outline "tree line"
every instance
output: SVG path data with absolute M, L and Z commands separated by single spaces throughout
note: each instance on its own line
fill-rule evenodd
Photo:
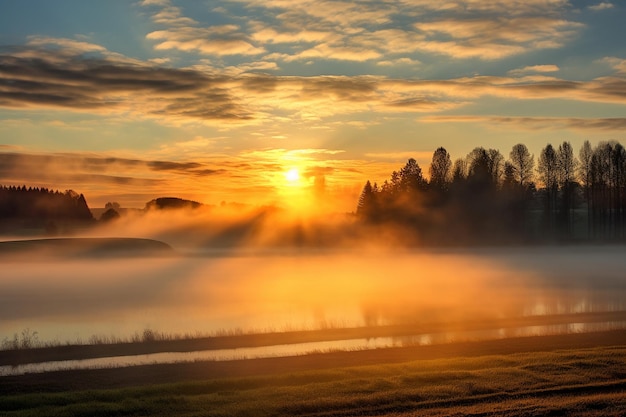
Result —
M 92 214 L 83 195 L 72 190 L 62 191 L 28 187 L 24 186 L 0 186 L 0 220 L 13 220 L 17 219 L 38 221 L 61 220 L 93 220 Z
M 556 147 L 549 144 L 542 149 L 536 160 L 523 143 L 514 145 L 506 158 L 498 149 L 475 148 L 465 157 L 453 161 L 445 148 L 440 147 L 434 151 L 429 169 L 429 179 L 426 179 L 419 164 L 412 158 L 381 185 L 367 181 L 360 195 L 356 213 L 364 223 L 400 226 L 423 242 L 438 243 L 508 242 L 515 243 L 542 241 L 620 240 L 626 238 L 626 150 L 618 141 L 602 142 L 594 147 L 586 140 L 576 155 L 571 144 L 566 141 Z

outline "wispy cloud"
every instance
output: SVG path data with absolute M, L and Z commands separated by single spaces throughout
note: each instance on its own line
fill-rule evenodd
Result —
M 557 72 L 561 69 L 557 65 L 553 65 L 547 64 L 549 65 L 534 65 L 516 69 L 509 71 L 508 74 L 515 76 L 523 75 L 529 73 L 544 73 Z
M 612 3 L 608 2 L 600 2 L 600 3 L 593 5 L 588 6 L 589 9 L 593 11 L 600 11 L 610 9 L 614 7 L 614 6 Z
M 427 37 L 422 48 L 432 53 L 437 53 L 459 58 L 497 59 L 520 54 L 535 50 L 557 48 L 562 46 L 576 35 L 584 26 L 583 24 L 545 16 L 511 17 L 502 16 L 495 19 L 487 17 L 468 19 L 448 19 L 429 22 L 418 22 L 413 25 Z M 441 40 L 442 36 L 452 40 Z
M 432 152 L 426 151 L 398 151 L 396 152 L 369 152 L 364 154 L 365 157 L 375 159 L 389 160 L 395 162 L 408 160 L 409 158 L 413 158 L 422 163 L 428 161 L 432 158 Z
M 500 126 L 513 127 L 523 130 L 556 130 L 565 129 L 587 131 L 623 131 L 626 127 L 626 118 L 590 118 L 558 117 L 518 117 L 496 116 L 475 116 L 467 115 L 465 116 L 429 116 L 419 119 L 423 122 L 442 123 L 476 123 L 488 126 Z
M 276 76 L 235 71 L 221 72 L 210 66 L 196 66 L 192 68 L 165 68 L 149 62 L 137 62 L 110 55 L 94 46 L 68 41 L 39 41 L 43 46 L 26 46 L 0 55 L 0 107 L 18 109 L 52 108 L 99 114 L 122 114 L 140 119 L 147 118 L 174 125 L 194 121 L 224 125 L 225 121 L 240 125 L 276 122 L 288 116 L 293 123 L 328 119 L 342 115 L 354 115 L 375 112 L 379 114 L 438 112 L 464 106 L 485 97 L 498 97 L 516 100 L 560 99 L 574 101 L 625 104 L 626 100 L 626 79 L 620 75 L 624 72 L 624 59 L 604 58 L 618 73 L 586 81 L 566 80 L 544 74 L 558 70 L 557 65 L 535 65 L 512 71 L 509 77 L 480 76 L 435 80 L 394 79 L 378 76 Z M 266 62 L 259 62 L 250 68 L 274 68 Z M 84 50 L 93 51 L 85 56 Z
M 360 62 L 380 59 L 385 62 L 401 58 L 393 55 L 401 54 L 410 60 L 416 54 L 446 55 L 458 59 L 476 58 L 486 60 L 494 60 L 538 50 L 561 47 L 577 36 L 585 25 L 563 18 L 564 13 L 570 6 L 566 0 L 494 1 L 459 0 L 443 4 L 428 0 L 396 0 L 357 2 L 322 0 L 314 1 L 309 0 L 289 1 L 229 0 L 220 7 L 220 12 L 237 21 L 241 17 L 228 9 L 233 4 L 245 7 L 248 13 L 260 16 L 244 27 L 232 24 L 201 27 L 196 21 L 185 21 L 180 9 L 162 1 L 152 17 L 155 22 L 164 25 L 167 29 L 148 33 L 148 39 L 160 41 L 154 46 L 158 49 L 176 49 L 212 55 L 255 55 L 267 50 L 272 56 L 286 61 L 335 60 Z M 285 46 L 279 51 L 275 45 Z
M 206 28 L 183 27 L 151 32 L 145 38 L 158 41 L 154 47 L 158 50 L 162 50 L 175 49 L 187 52 L 197 52 L 209 55 L 256 55 L 266 52 L 264 48 L 257 47 L 252 44 L 245 33 L 241 32 L 237 26 L 231 25 L 225 25 Z
M 622 74 L 626 74 L 626 59 L 623 59 L 615 57 L 607 57 L 600 60 L 603 62 L 607 63 L 615 70 L 619 73 Z

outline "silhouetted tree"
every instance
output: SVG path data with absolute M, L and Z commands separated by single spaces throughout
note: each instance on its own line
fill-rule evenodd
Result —
M 439 191 L 444 191 L 448 188 L 448 184 L 450 179 L 450 173 L 452 166 L 451 158 L 446 149 L 440 146 L 433 154 L 433 155 L 430 167 L 430 186 Z
M 44 188 L 30 187 L 24 185 L 20 187 L 14 186 L 4 187 L 0 186 L 0 221 L 2 226 L 9 230 L 13 230 L 25 227 L 42 229 L 47 235 L 55 235 L 59 230 L 60 226 L 64 227 L 79 222 L 89 222 L 94 220 L 84 196 L 71 190 L 62 193 Z
M 539 158 L 537 171 L 540 179 L 544 186 L 544 220 L 546 224 L 544 229 L 548 231 L 550 235 L 554 235 L 555 227 L 555 220 L 557 203 L 559 179 L 559 172 L 557 154 L 552 145 L 548 144 L 541 152 Z
M 114 209 L 110 208 L 103 212 L 99 220 L 102 222 L 109 222 L 120 218 L 120 216 L 118 212 Z
M 532 181 L 534 166 L 534 156 L 530 154 L 526 145 L 519 143 L 521 144 L 514 145 L 509 155 L 509 162 L 512 167 L 515 179 L 519 185 L 523 187 L 527 185 Z
M 516 177 L 516 171 L 514 166 L 510 161 L 506 161 L 504 165 L 503 183 L 502 184 L 503 189 L 511 192 L 515 192 L 520 185 Z
M 490 169 L 491 165 L 489 155 L 485 149 L 479 146 L 470 152 L 467 157 L 467 164 L 468 168 L 467 177 L 468 180 L 475 184 L 487 185 L 491 183 L 492 178 Z
M 422 175 L 422 171 L 415 159 L 410 158 L 404 167 L 400 170 L 399 175 L 399 180 L 400 188 L 402 192 L 408 192 L 423 191 L 426 187 L 426 182 Z
M 456 159 L 452 168 L 452 182 L 454 183 L 458 183 L 466 179 L 466 162 L 464 159 L 460 158 Z
M 578 178 L 583 187 L 584 193 L 584 198 L 586 203 L 587 219 L 587 237 L 591 237 L 593 233 L 592 208 L 591 193 L 591 170 L 593 154 L 593 150 L 589 141 L 587 139 L 583 144 L 579 152 L 579 159 Z
M 506 163 L 498 150 L 476 147 L 463 159 L 457 159 L 453 165 L 445 148 L 439 148 L 434 152 L 430 170 L 430 183 L 426 182 L 415 159 L 410 158 L 403 168 L 393 172 L 390 179 L 379 188 L 367 182 L 360 197 L 357 209 L 359 217 L 385 223 L 390 222 L 415 232 L 423 241 L 437 243 L 523 242 L 541 237 L 534 230 L 543 230 L 543 238 L 576 238 L 583 224 L 577 216 L 576 204 L 582 194 L 577 177 L 584 188 L 588 211 L 589 238 L 625 238 L 626 208 L 626 148 L 616 142 L 601 142 L 593 149 L 587 140 L 580 151 L 580 165 L 575 157 L 571 144 L 565 140 L 556 150 L 550 143 L 539 153 L 536 173 L 541 189 L 537 191 L 533 179 L 534 159 L 524 144 L 515 144 Z M 543 222 L 538 222 L 534 215 L 536 204 L 543 202 Z
M 368 179 L 360 195 L 356 212 L 359 216 L 370 219 L 375 213 L 376 207 L 375 202 L 376 196 L 373 187 Z
M 121 207 L 119 203 L 115 202 L 107 202 L 104 207 L 106 209 L 112 209 L 118 211 Z
M 503 173 L 504 158 L 498 150 L 494 149 L 490 149 L 487 151 L 489 158 L 489 171 L 492 178 L 492 182 L 497 185 L 500 181 Z
M 557 174 L 559 186 L 561 190 L 561 203 L 559 213 L 559 220 L 561 232 L 566 238 L 571 238 L 572 230 L 572 214 L 575 203 L 575 191 L 577 187 L 575 180 L 578 162 L 574 156 L 573 149 L 570 143 L 565 141 L 559 147 L 557 153 Z

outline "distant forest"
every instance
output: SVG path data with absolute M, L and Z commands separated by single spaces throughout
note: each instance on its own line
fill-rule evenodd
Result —
M 513 146 L 507 159 L 496 149 L 475 148 L 466 157 L 452 161 L 448 152 L 442 146 L 433 152 L 428 181 L 415 159 L 409 159 L 405 166 L 391 174 L 391 178 L 380 185 L 367 181 L 360 196 L 357 207 L 357 216 L 364 224 L 396 226 L 421 242 L 437 244 L 492 243 L 567 242 L 595 240 L 600 241 L 623 241 L 626 237 L 626 150 L 618 141 L 603 142 L 594 147 L 587 140 L 576 154 L 570 143 L 564 142 L 556 148 L 549 144 L 538 155 L 537 162 L 524 143 Z
M 0 221 L 4 229 L 13 229 L 20 227 L 45 228 L 48 233 L 55 233 L 59 223 L 78 222 L 88 222 L 94 220 L 91 212 L 83 195 L 70 190 L 63 192 L 55 191 L 44 188 L 33 188 L 10 186 L 0 186 Z

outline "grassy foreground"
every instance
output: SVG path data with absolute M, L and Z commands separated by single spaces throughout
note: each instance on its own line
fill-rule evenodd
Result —
M 0 414 L 4 416 L 172 416 L 300 416 L 360 415 L 393 416 L 428 415 L 568 415 L 597 416 L 626 414 L 626 332 L 618 331 L 583 335 L 568 335 L 466 343 L 440 347 L 439 355 L 437 347 L 386 349 L 367 352 L 340 352 L 291 358 L 190 364 L 161 365 L 92 371 L 68 371 L 39 375 L 0 378 Z

